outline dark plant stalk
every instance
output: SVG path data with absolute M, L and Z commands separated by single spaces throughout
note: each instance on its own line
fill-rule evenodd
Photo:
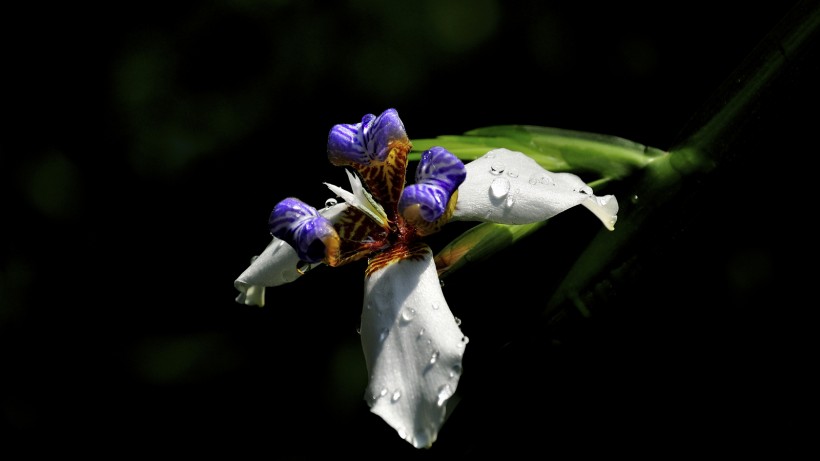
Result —
M 549 324 L 574 307 L 586 314 L 599 302 L 604 302 L 619 284 L 635 281 L 643 268 L 637 249 L 651 247 L 653 253 L 664 252 L 664 246 L 673 244 L 669 234 L 659 235 L 656 216 L 670 217 L 682 221 L 686 214 L 684 208 L 693 191 L 738 160 L 740 153 L 734 147 L 739 138 L 757 136 L 749 123 L 760 116 L 761 103 L 772 95 L 784 90 L 790 83 L 790 77 L 801 71 L 801 66 L 815 59 L 820 25 L 820 4 L 814 0 L 799 3 L 784 17 L 719 89 L 666 155 L 654 158 L 642 171 L 625 181 L 622 196 L 633 198 L 623 201 L 616 232 L 601 231 L 588 245 L 554 293 L 543 313 Z

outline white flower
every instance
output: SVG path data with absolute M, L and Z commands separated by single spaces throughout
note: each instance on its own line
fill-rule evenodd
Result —
M 351 192 L 333 185 L 327 186 L 345 202 L 318 210 L 294 198 L 286 198 L 275 206 L 269 222 L 273 240 L 235 281 L 239 303 L 262 306 L 265 302 L 265 288 L 293 282 L 310 266 L 320 264 L 338 266 L 367 257 L 361 327 L 361 339 L 370 380 L 364 397 L 371 409 L 397 431 L 400 436 L 417 448 L 431 447 L 445 419 L 447 402 L 456 391 L 462 370 L 462 359 L 468 342 L 442 293 L 431 249 L 423 240 L 451 221 L 480 221 L 513 224 L 540 222 L 579 204 L 589 208 L 610 230 L 614 228 L 619 204 L 613 196 L 597 197 L 581 179 L 569 173 L 550 173 L 524 154 L 498 148 L 466 165 L 441 146 L 423 152 L 413 184 L 406 186 L 405 171 L 411 144 L 395 109 L 389 109 L 378 116 L 367 114 L 360 123 L 335 125 L 328 137 L 328 159 L 335 165 L 348 167 Z

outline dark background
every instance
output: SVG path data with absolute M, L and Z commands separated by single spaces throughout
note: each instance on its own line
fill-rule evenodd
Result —
M 737 160 L 714 175 L 687 185 L 689 198 L 658 218 L 637 244 L 635 273 L 621 279 L 588 319 L 573 312 L 549 327 L 536 322 L 556 283 L 600 226 L 587 212 L 570 210 L 524 243 L 446 280 L 444 292 L 469 341 L 456 408 L 431 451 L 415 451 L 365 406 L 366 374 L 356 331 L 361 307 L 362 264 L 317 271 L 293 284 L 268 291 L 265 309 L 236 305 L 232 282 L 269 241 L 266 224 L 272 205 L 290 195 L 318 205 L 330 196 L 322 181 L 344 185 L 344 173 L 325 162 L 326 134 L 335 123 L 356 123 L 364 114 L 397 108 L 412 139 L 459 133 L 487 125 L 531 124 L 610 134 L 666 150 L 685 135 L 691 119 L 794 2 L 762 2 L 724 9 L 706 1 L 653 5 L 519 1 L 322 2 L 245 0 L 201 2 L 32 5 L 12 7 L 2 15 L 3 108 L 0 177 L 0 344 L 2 437 L 34 453 L 54 449 L 96 455 L 229 454 L 285 459 L 328 453 L 369 458 L 468 456 L 503 450 L 507 454 L 606 451 L 612 454 L 790 450 L 803 438 L 809 372 L 817 363 L 809 352 L 808 313 L 813 302 L 813 170 L 807 168 L 816 154 L 816 59 L 803 59 L 756 109 L 733 148 Z M 628 194 L 628 183 L 613 191 Z

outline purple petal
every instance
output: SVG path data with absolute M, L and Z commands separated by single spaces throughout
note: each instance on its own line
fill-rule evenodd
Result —
M 399 140 L 408 141 L 404 126 L 395 109 L 388 109 L 377 117 L 371 113 L 364 116 L 361 123 L 336 125 L 331 129 L 328 139 L 328 156 L 331 162 L 336 165 L 347 165 L 353 163 L 363 165 L 368 165 L 375 160 L 383 161 L 389 152 L 390 141 Z
M 458 158 L 442 147 L 437 146 L 423 152 L 416 174 L 416 183 L 405 188 L 399 203 L 399 209 L 402 213 L 406 208 L 415 205 L 419 205 L 422 218 L 428 222 L 432 222 L 439 218 L 447 208 L 449 200 L 453 193 L 466 178 L 466 169 L 463 163 Z
M 269 219 L 269 227 L 272 235 L 289 243 L 296 251 L 300 259 L 309 263 L 321 262 L 327 255 L 328 246 L 332 246 L 331 251 L 336 249 L 336 244 L 338 240 L 338 235 L 329 220 L 320 215 L 316 209 L 295 198 L 287 198 L 278 203 L 274 208 Z

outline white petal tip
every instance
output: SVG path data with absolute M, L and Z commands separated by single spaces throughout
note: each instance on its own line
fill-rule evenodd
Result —
M 240 292 L 235 299 L 237 303 L 252 306 L 264 307 L 265 303 L 265 286 L 249 286 L 241 284 L 241 282 L 236 282 L 235 286 Z
M 581 203 L 599 219 L 608 230 L 613 231 L 617 220 L 617 215 L 619 208 L 617 200 L 613 195 L 608 195 L 599 197 L 593 196 Z

